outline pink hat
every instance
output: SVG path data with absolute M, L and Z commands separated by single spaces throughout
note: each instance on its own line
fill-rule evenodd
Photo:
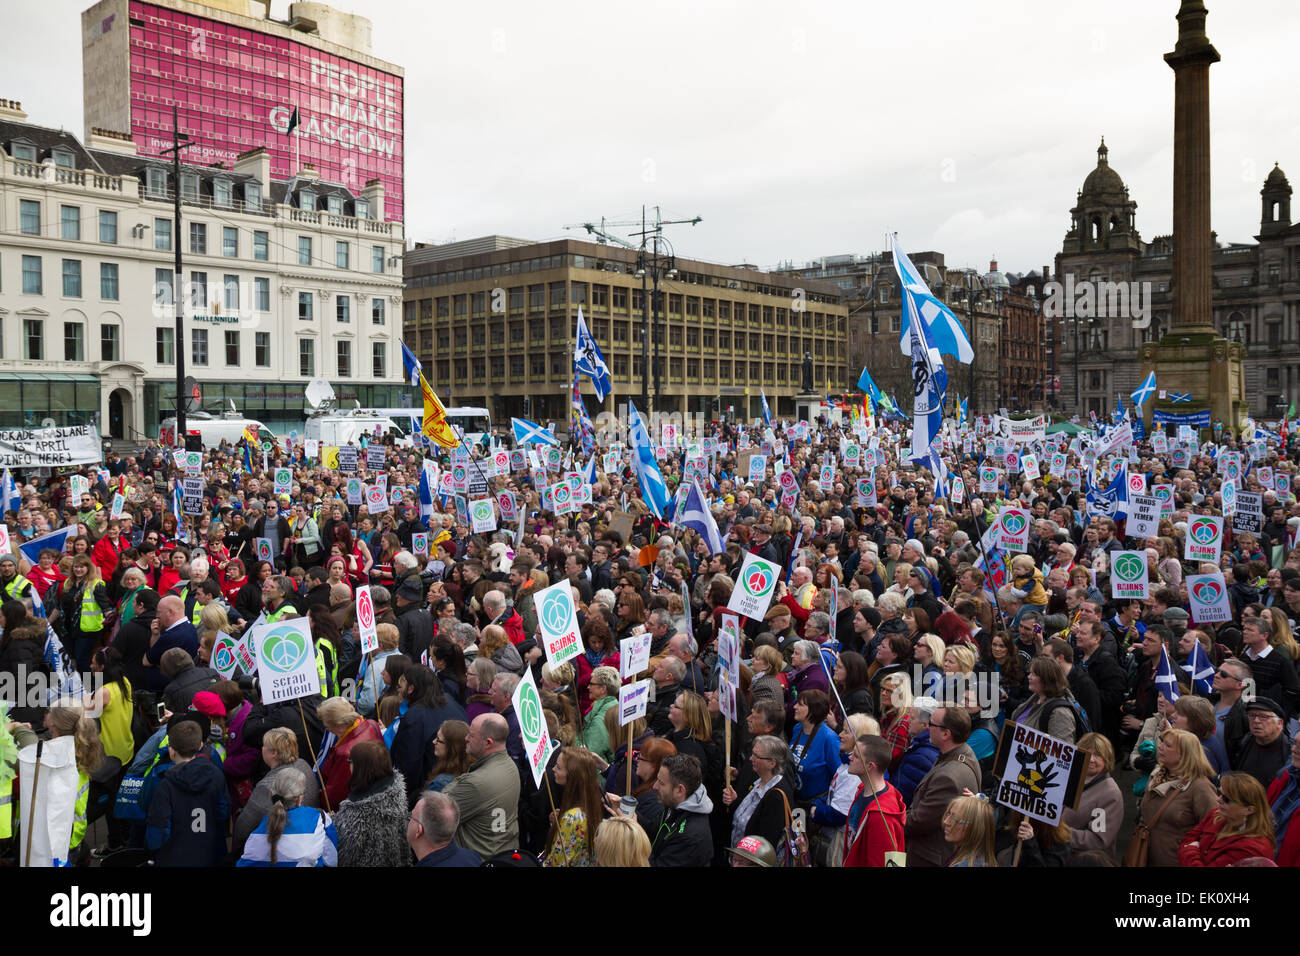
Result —
M 226 708 L 217 694 L 210 691 L 199 691 L 193 698 L 191 709 L 210 717 L 226 717 Z

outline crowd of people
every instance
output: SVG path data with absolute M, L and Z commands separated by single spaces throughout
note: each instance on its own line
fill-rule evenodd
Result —
M 540 485 L 558 472 L 527 468 L 481 478 L 489 492 L 514 491 L 522 518 L 473 534 L 464 501 L 437 492 L 421 503 L 422 452 L 385 445 L 388 511 L 348 503 L 347 476 L 306 458 L 302 443 L 262 463 L 228 445 L 204 454 L 200 513 L 180 510 L 178 460 L 162 449 L 45 475 L 20 473 L 0 567 L 0 675 L 21 689 L 31 673 L 81 675 L 81 694 L 10 700 L 3 728 L 23 754 L 63 755 L 72 786 L 22 803 L 29 763 L 17 758 L 0 775 L 0 849 L 31 864 L 330 866 L 1200 866 L 1300 864 L 1300 643 L 1299 469 L 1295 436 L 1270 437 L 1235 488 L 1263 496 L 1260 532 L 1225 532 L 1220 563 L 1184 560 L 1189 519 L 1224 514 L 1222 460 L 1251 441 L 1205 442 L 1181 469 L 1143 440 L 1132 449 L 1127 473 L 1172 486 L 1173 497 L 1154 537 L 1127 537 L 1125 518 L 1057 475 L 999 474 L 999 490 L 975 494 L 989 449 L 979 421 L 949 440 L 946 476 L 909 459 L 905 428 L 819 421 L 809 427 L 706 425 L 716 447 L 697 476 L 724 545 L 713 549 L 700 525 L 656 518 L 626 452 L 591 482 L 589 502 L 564 515 L 547 510 Z M 997 803 L 995 765 L 1002 728 L 1013 721 L 1076 746 L 1087 763 L 1080 796 L 1054 827 Z M 263 704 L 254 672 L 214 665 L 212 648 L 223 636 L 298 617 L 310 623 L 321 693 L 278 704 Z M 747 554 L 783 570 L 765 612 L 742 619 L 735 722 L 725 716 L 718 634 Z M 571 584 L 584 650 L 564 664 L 547 660 L 534 595 L 564 580 Z M 554 748 L 536 785 L 511 699 L 525 675 L 535 681 Z M 1193 621 L 1186 577 L 1222 570 L 1232 611 L 1228 622 Z M 1146 550 L 1149 598 L 1113 598 L 1110 557 L 1118 551 Z M 991 553 L 990 529 L 1008 504 L 1031 511 L 1028 545 L 1016 555 Z M 1044 436 L 1024 446 L 1088 472 L 1088 440 Z M 654 684 L 644 717 L 620 721 L 619 688 L 645 678 Z M 380 649 L 362 655 L 355 594 L 369 585 Z M 622 675 L 623 640 L 649 634 L 650 662 L 639 675 Z M 674 447 L 658 463 L 670 490 L 685 481 L 686 451 Z M 761 480 L 745 471 L 748 450 L 770 456 Z M 849 444 L 872 449 L 873 467 L 844 461 Z M 1262 469 L 1290 477 L 1289 493 L 1258 481 Z M 782 504 L 781 470 L 795 474 L 797 499 Z M 64 547 L 21 548 L 61 528 Z M 292 488 L 275 490 L 276 466 L 292 468 Z M 879 489 L 864 500 L 857 481 L 867 474 Z M 491 458 L 473 448 L 471 473 Z M 30 829 L 44 851 L 23 850 Z

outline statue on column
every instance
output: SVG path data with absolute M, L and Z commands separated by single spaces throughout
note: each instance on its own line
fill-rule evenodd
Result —
M 815 391 L 813 367 L 813 361 L 810 353 L 806 352 L 802 363 L 801 392 L 810 393 Z

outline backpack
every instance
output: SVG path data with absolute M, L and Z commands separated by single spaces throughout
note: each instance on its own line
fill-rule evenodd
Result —
M 1061 707 L 1069 707 L 1074 715 L 1075 721 L 1075 744 L 1085 734 L 1091 732 L 1090 722 L 1085 711 L 1077 700 L 1072 698 L 1055 698 L 1047 702 L 1040 716 L 1040 731 L 1047 734 L 1050 723 L 1050 719 L 1055 710 Z

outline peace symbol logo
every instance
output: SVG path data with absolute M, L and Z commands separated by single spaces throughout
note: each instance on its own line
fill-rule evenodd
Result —
M 981 480 L 985 482 L 996 482 L 997 478 L 996 470 L 991 468 L 986 468 L 981 470 Z
M 367 497 L 372 504 L 380 504 L 384 502 L 386 497 L 382 488 L 378 486 L 372 486 L 366 491 Z
M 523 684 L 520 689 L 519 711 L 518 715 L 523 735 L 529 739 L 539 739 L 542 732 L 542 724 L 541 707 L 534 688 L 531 684 Z
M 1168 502 L 1171 498 L 1172 493 L 1169 486 L 1158 486 L 1154 491 L 1154 496 L 1163 503 Z
M 557 504 L 564 504 L 568 502 L 570 498 L 570 490 L 567 484 L 561 483 L 554 486 L 554 499 Z
M 476 520 L 484 520 L 491 517 L 491 503 L 486 501 L 476 501 L 474 504 L 474 516 Z
M 368 589 L 364 589 L 358 591 L 357 604 L 357 615 L 358 621 L 364 629 L 368 629 L 374 625 L 374 616 L 372 599 Z
M 1190 533 L 1195 541 L 1201 544 L 1207 545 L 1213 543 L 1217 537 L 1218 530 L 1214 522 L 1202 520 L 1198 521 L 1194 521 L 1190 529 Z
M 265 665 L 272 670 L 281 673 L 289 673 L 295 671 L 308 656 L 310 641 L 293 627 L 284 627 L 272 631 L 261 643 L 259 651 Z
M 1017 513 L 1009 513 L 1002 516 L 1002 526 L 1004 534 L 1011 536 L 1018 536 L 1026 525 L 1026 519 L 1021 515 Z
M 766 569 L 757 567 L 750 570 L 746 578 L 746 587 L 753 595 L 761 597 L 771 588 L 774 582 L 774 575 Z
M 1145 570 L 1143 561 L 1135 555 L 1125 555 L 1116 559 L 1114 566 L 1115 573 L 1124 581 L 1131 582 L 1139 580 Z
M 1217 602 L 1223 590 L 1216 581 L 1206 580 L 1197 583 L 1193 588 L 1193 593 L 1197 600 L 1204 604 L 1211 604 Z
M 1141 475 L 1129 475 L 1129 490 L 1141 494 L 1145 489 L 1145 478 Z
M 541 617 L 546 629 L 552 633 L 559 633 L 565 630 L 570 622 L 572 611 L 571 598 L 561 590 L 551 593 L 544 599 L 541 611 Z
M 1007 462 L 1007 466 L 1009 470 L 1016 470 L 1020 462 L 1020 458 L 1016 453 L 1012 452 L 1007 454 L 1006 458 Z
M 865 498 L 871 497 L 874 492 L 873 480 L 869 479 L 861 479 L 859 482 L 859 491 L 861 496 Z
M 453 480 L 458 483 L 464 480 L 466 476 L 466 468 L 462 465 L 456 465 L 453 469 Z
M 234 644 L 226 638 L 222 638 L 214 647 L 212 653 L 212 662 L 217 670 L 224 671 L 231 669 L 235 664 Z

